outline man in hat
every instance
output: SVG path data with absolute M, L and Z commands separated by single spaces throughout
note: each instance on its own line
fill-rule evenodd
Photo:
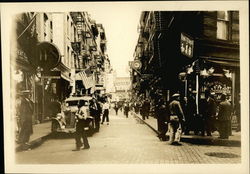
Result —
M 168 115 L 167 104 L 165 100 L 164 100 L 162 95 L 160 95 L 156 102 L 155 111 L 155 115 L 157 119 L 157 125 L 159 133 L 158 138 L 162 141 L 166 141 L 166 132 L 168 131 L 168 127 L 166 123 L 168 119 Z
M 211 136 L 211 132 L 213 131 L 214 123 L 213 121 L 215 116 L 216 116 L 216 103 L 214 99 L 213 99 L 211 94 L 209 90 L 206 90 L 205 93 L 205 108 L 204 108 L 205 110 L 203 111 L 204 115 L 203 114 L 204 120 L 204 131 L 206 131 L 207 135 L 207 136 Z M 204 133 L 203 134 L 204 136 Z
M 179 103 L 180 98 L 180 94 L 176 93 L 172 96 L 172 100 L 169 105 L 170 119 L 169 124 L 170 134 L 170 138 L 169 140 L 171 145 L 182 145 L 179 143 L 180 141 L 182 130 L 181 125 L 185 120 L 182 108 L 180 102 Z
M 186 119 L 185 123 L 185 127 L 184 132 L 185 130 L 185 135 L 189 135 L 190 131 L 190 130 L 194 130 L 195 129 L 194 125 L 193 121 L 194 122 L 197 110 L 196 108 L 195 95 L 196 95 L 195 92 L 190 92 L 190 93 L 187 99 L 185 118 Z
M 25 90 L 21 92 L 21 100 L 19 112 L 20 118 L 20 130 L 19 139 L 18 141 L 21 145 L 22 150 L 28 150 L 29 146 L 29 142 L 30 136 L 33 132 L 32 121 L 32 117 L 34 109 L 33 108 L 33 103 L 30 98 L 30 92 L 29 90 Z
M 84 146 L 82 149 L 89 149 L 90 147 L 87 137 L 86 130 L 85 132 L 85 127 L 86 127 L 88 122 L 87 121 L 88 112 L 86 108 L 85 106 L 84 108 L 84 102 L 82 101 L 81 100 L 78 104 L 78 111 L 76 113 L 76 120 L 77 118 L 76 124 L 75 139 L 76 145 L 76 149 L 71 150 L 74 151 L 80 151 L 82 144 L 83 144 Z M 83 139 L 83 143 L 82 142 L 81 139 L 81 138 Z
M 219 123 L 219 130 L 220 138 L 224 139 L 228 139 L 229 135 L 229 132 L 228 128 L 230 124 L 231 118 L 231 114 L 232 110 L 231 105 L 226 99 L 226 95 L 224 94 L 222 94 L 221 97 L 221 101 L 219 105 L 218 119 Z
M 90 111 L 90 115 L 94 118 L 95 124 L 95 128 L 96 132 L 99 132 L 100 126 L 100 120 L 102 109 L 99 103 L 96 99 L 97 98 L 93 98 L 90 102 L 89 111 Z
M 142 117 L 144 121 L 146 117 L 147 120 L 149 117 L 150 107 L 150 103 L 148 99 L 145 99 L 142 105 L 142 112 L 143 110 L 142 114 L 143 112 Z

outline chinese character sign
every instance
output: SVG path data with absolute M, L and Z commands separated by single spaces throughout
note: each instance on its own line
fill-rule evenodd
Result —
M 181 53 L 186 56 L 191 58 L 193 57 L 193 53 L 194 41 L 182 33 L 181 34 L 181 40 L 180 45 Z

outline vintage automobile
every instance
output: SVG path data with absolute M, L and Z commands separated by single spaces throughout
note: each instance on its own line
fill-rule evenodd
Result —
M 66 132 L 71 133 L 75 132 L 76 116 L 77 115 L 75 115 L 78 109 L 78 103 L 80 102 L 84 103 L 83 107 L 86 107 L 88 113 L 87 118 L 88 116 L 87 121 L 89 122 L 89 126 L 84 129 L 87 130 L 88 134 L 92 134 L 94 131 L 95 126 L 93 118 L 89 114 L 89 104 L 92 97 L 88 96 L 72 96 L 64 100 L 64 107 L 62 107 L 62 112 L 57 114 L 58 115 L 54 118 L 52 118 L 52 123 L 51 130 L 53 133 L 60 132 Z

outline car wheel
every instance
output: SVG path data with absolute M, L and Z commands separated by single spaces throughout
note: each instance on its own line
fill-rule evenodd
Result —
M 57 131 L 60 127 L 59 123 L 56 121 L 52 121 L 52 125 L 51 130 L 53 133 Z

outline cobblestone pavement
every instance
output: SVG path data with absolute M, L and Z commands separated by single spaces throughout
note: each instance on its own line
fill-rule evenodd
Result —
M 127 118 L 121 113 L 116 117 L 111 111 L 110 120 L 110 125 L 105 124 L 101 125 L 100 132 L 95 134 L 91 137 L 89 137 L 89 141 L 91 148 L 88 150 L 83 150 L 76 152 L 72 151 L 75 147 L 74 139 L 52 139 L 45 142 L 39 147 L 29 151 L 21 152 L 16 152 L 16 163 L 19 164 L 162 164 L 166 163 L 175 164 L 214 164 L 241 163 L 241 147 L 212 146 L 206 145 L 197 145 L 185 143 L 183 141 L 182 146 L 172 146 L 167 144 L 169 143 L 159 141 L 154 132 L 131 115 Z M 220 158 L 206 155 L 205 153 L 212 153 L 210 152 L 223 153 L 232 153 L 239 156 L 232 158 Z

